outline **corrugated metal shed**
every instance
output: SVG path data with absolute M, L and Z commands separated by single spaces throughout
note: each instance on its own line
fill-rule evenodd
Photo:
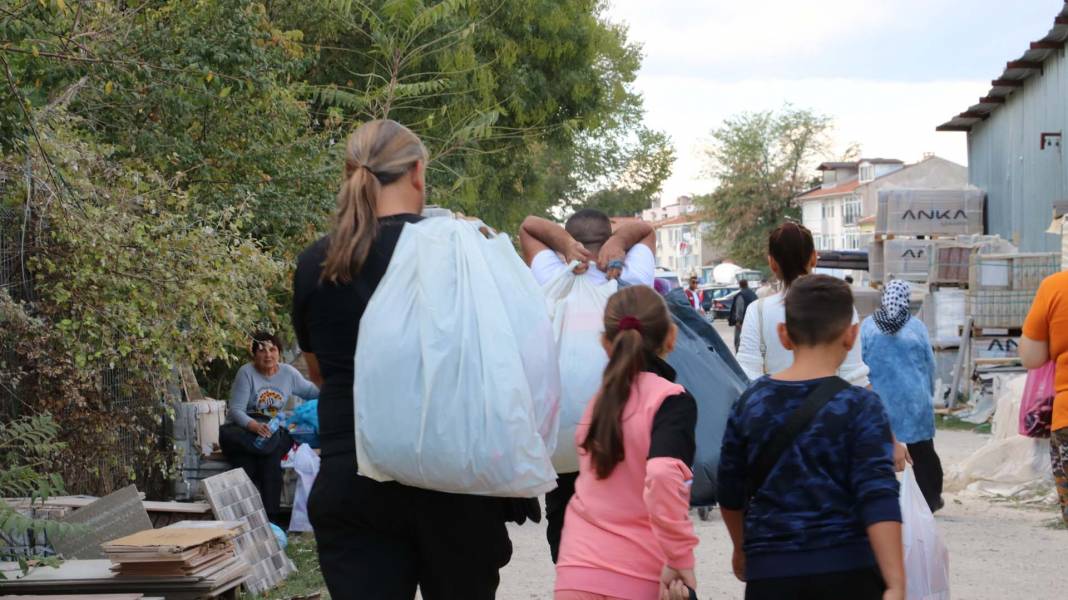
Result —
M 987 232 L 1010 240 L 1026 252 L 1059 251 L 1061 239 L 1046 233 L 1052 218 L 1054 205 L 1068 199 L 1068 166 L 1061 143 L 1061 135 L 1068 126 L 1068 62 L 1064 48 L 1068 35 L 1068 2 L 1056 18 L 1054 27 L 1017 60 L 1011 61 L 986 98 L 938 128 L 942 131 L 968 131 L 969 181 L 987 193 Z

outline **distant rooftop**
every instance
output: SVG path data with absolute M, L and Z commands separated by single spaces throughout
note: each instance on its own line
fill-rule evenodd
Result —
M 817 169 L 818 171 L 858 168 L 860 164 L 864 163 L 873 164 L 904 164 L 904 161 L 898 159 L 876 158 L 863 158 L 856 161 L 842 162 L 827 162 L 821 163 Z

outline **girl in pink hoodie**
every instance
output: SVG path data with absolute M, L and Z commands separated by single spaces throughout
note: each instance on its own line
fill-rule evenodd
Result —
M 651 287 L 637 286 L 624 288 L 609 299 L 604 316 L 604 346 L 610 357 L 600 393 L 588 406 L 576 432 L 575 443 L 579 447 L 580 470 L 575 493 L 566 512 L 555 587 L 555 600 L 649 600 L 690 597 L 690 589 L 696 589 L 693 552 L 698 542 L 689 518 L 689 489 L 695 444 L 694 431 L 698 411 L 693 397 L 681 386 L 673 383 L 675 372 L 662 358 L 672 351 L 677 333 L 663 300 Z

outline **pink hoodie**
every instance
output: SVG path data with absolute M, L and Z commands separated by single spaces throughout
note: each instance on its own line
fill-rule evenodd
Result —
M 684 388 L 652 373 L 642 372 L 636 380 L 623 413 L 624 460 L 618 464 L 607 479 L 598 479 L 588 454 L 580 449 L 580 470 L 575 493 L 568 506 L 557 568 L 556 590 L 584 591 L 629 600 L 657 599 L 660 574 L 665 564 L 681 569 L 694 567 L 693 551 L 698 542 L 689 518 L 689 488 L 692 472 L 686 464 L 675 458 L 648 458 L 654 417 L 665 399 L 684 392 Z M 589 403 L 575 435 L 576 446 L 585 441 L 596 399 Z

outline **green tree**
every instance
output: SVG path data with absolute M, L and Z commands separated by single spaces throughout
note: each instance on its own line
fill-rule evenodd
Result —
M 430 171 L 433 201 L 480 217 L 500 229 L 515 229 L 526 214 L 546 214 L 556 206 L 582 203 L 596 183 L 625 181 L 624 190 L 660 189 L 665 154 L 671 153 L 665 137 L 641 127 L 641 98 L 630 88 L 640 63 L 640 49 L 627 41 L 625 28 L 609 23 L 603 16 L 603 2 L 590 0 L 562 3 L 551 0 L 449 0 L 441 2 L 414 0 L 369 0 L 365 2 L 327 2 L 315 7 L 278 3 L 272 17 L 285 29 L 303 23 L 304 42 L 317 49 L 320 57 L 305 72 L 306 96 L 312 99 L 319 118 L 340 117 L 348 128 L 368 119 L 390 117 L 408 125 L 427 142 L 432 156 Z
M 104 493 L 142 473 L 106 453 L 82 450 L 117 446 L 121 421 L 138 435 L 137 451 L 158 455 L 159 385 L 177 360 L 211 367 L 223 380 L 238 361 L 248 333 L 263 324 L 285 332 L 290 298 L 287 272 L 297 251 L 324 232 L 338 186 L 342 142 L 351 130 L 368 119 L 390 117 L 411 126 L 431 147 L 431 200 L 482 218 L 501 230 L 514 230 L 524 216 L 584 202 L 596 189 L 624 189 L 634 203 L 656 193 L 669 168 L 672 153 L 665 137 L 642 127 L 641 97 L 631 89 L 642 56 L 622 27 L 606 21 L 603 0 L 321 0 L 306 3 L 259 0 L 154 0 L 150 2 L 34 0 L 0 3 L 0 210 L 18 215 L 36 291 L 33 303 L 9 300 L 2 305 L 0 350 L 18 361 L 0 366 L 0 392 L 16 379 L 23 409 L 57 414 L 60 439 L 78 450 L 56 458 L 68 484 L 78 492 Z M 111 403 L 104 376 L 122 370 L 144 405 L 135 415 Z
M 602 187 L 587 195 L 578 202 L 582 207 L 599 209 L 613 216 L 630 216 L 649 207 L 652 200 L 659 195 L 663 182 L 670 176 L 675 157 L 675 151 L 668 137 L 661 132 L 652 131 L 639 126 L 634 145 L 622 144 L 613 149 L 595 153 L 601 156 L 617 157 L 619 163 L 606 171 L 617 175 L 610 179 L 606 177 L 592 177 Z
M 810 173 L 815 161 L 829 149 L 828 135 L 833 122 L 827 117 L 804 109 L 795 109 L 788 106 L 781 110 L 745 113 L 729 118 L 712 133 L 712 143 L 706 150 L 707 172 L 719 182 L 716 191 L 695 199 L 716 225 L 712 230 L 713 241 L 730 249 L 730 255 L 736 262 L 754 267 L 766 264 L 767 235 L 784 220 L 799 217 L 794 198 L 808 187 Z

